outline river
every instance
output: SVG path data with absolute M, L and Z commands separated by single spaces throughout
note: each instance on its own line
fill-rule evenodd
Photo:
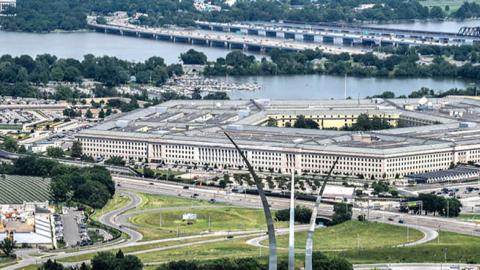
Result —
M 244 91 L 235 92 L 228 94 L 233 98 L 239 98 L 243 99 L 256 98 L 287 99 L 341 99 L 345 97 L 345 88 L 346 90 L 346 96 L 353 98 L 364 97 L 382 93 L 384 91 L 392 91 L 397 95 L 408 94 L 423 87 L 427 87 L 441 91 L 447 90 L 451 88 L 463 88 L 468 86 L 469 82 L 460 80 L 444 79 L 433 79 L 425 78 L 415 79 L 361 78 L 349 77 L 345 79 L 343 76 L 320 75 L 293 75 L 289 76 L 236 77 L 220 78 L 217 79 L 233 82 L 245 82 L 256 83 L 262 87 L 261 90 L 253 92 Z
M 159 56 L 164 58 L 167 63 L 179 63 L 179 54 L 191 48 L 204 52 L 210 60 L 225 56 L 228 51 L 217 48 L 202 47 L 185 44 L 159 41 L 91 32 L 59 33 L 38 34 L 32 33 L 4 32 L 0 31 L 0 55 L 9 54 L 16 56 L 26 54 L 33 56 L 40 54 L 48 53 L 63 58 L 69 57 L 82 60 L 83 55 L 90 53 L 97 56 L 108 55 L 131 61 L 143 61 L 152 56 Z M 324 75 L 301 75 L 297 76 L 267 76 L 218 78 L 224 80 L 243 82 L 256 82 L 263 88 L 258 92 L 235 92 L 229 94 L 234 98 L 262 98 L 283 99 L 296 98 L 300 99 L 323 98 L 344 98 L 345 81 L 344 77 Z M 349 77 L 346 84 L 347 95 L 353 98 L 369 96 L 388 90 L 394 92 L 398 95 L 407 94 L 422 87 L 427 87 L 443 91 L 453 88 L 462 88 L 468 85 L 467 81 L 451 79 L 399 79 L 377 78 L 359 78 Z M 439 30 L 447 32 L 456 32 L 461 26 L 470 25 L 478 25 L 480 21 L 471 20 L 462 22 L 449 21 L 443 22 L 418 22 L 382 25 L 377 25 L 385 27 L 432 30 Z M 256 55 L 259 59 L 262 55 Z

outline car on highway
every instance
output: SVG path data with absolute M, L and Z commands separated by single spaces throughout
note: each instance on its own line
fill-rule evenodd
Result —
M 403 224 L 405 223 L 403 219 L 399 219 L 398 222 L 398 223 Z
M 188 190 L 189 188 L 189 186 L 183 186 L 183 189 Z

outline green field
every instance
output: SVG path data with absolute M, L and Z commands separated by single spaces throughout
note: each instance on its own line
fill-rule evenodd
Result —
M 127 205 L 130 201 L 130 199 L 126 196 L 121 195 L 117 192 L 112 199 L 110 199 L 106 205 L 101 209 L 97 210 L 91 217 L 92 220 L 98 221 L 99 218 L 105 213 L 107 213 L 115 210 Z
M 475 221 L 476 221 L 480 222 L 480 214 L 460 214 L 458 218 L 462 220 Z
M 15 130 L 22 130 L 23 126 L 22 124 L 0 124 L 0 129 Z
M 339 251 L 324 251 L 328 256 L 339 256 L 346 259 L 355 264 L 361 263 L 404 262 L 440 262 L 444 261 L 444 250 L 447 249 L 447 262 L 480 263 L 480 238 L 445 232 L 440 232 L 440 244 L 435 241 L 414 247 L 402 247 L 394 248 L 389 246 L 370 248 L 363 248 L 357 249 L 355 242 L 350 249 Z M 175 260 L 202 258 L 206 260 L 227 257 L 246 257 L 259 256 L 261 251 L 263 256 L 267 253 L 267 249 L 263 247 L 262 251 L 258 248 L 245 244 L 245 239 L 236 239 L 217 243 L 198 245 L 193 244 L 187 248 L 145 253 L 138 255 L 144 263 L 157 262 L 165 262 Z M 334 236 L 330 235 L 329 237 L 316 245 L 328 245 Z M 297 260 L 301 265 L 301 260 L 304 256 L 303 251 L 297 250 Z M 285 256 L 287 249 L 278 249 L 279 256 Z M 356 234 L 356 230 L 349 232 L 352 236 Z M 376 239 L 375 235 L 372 235 L 372 243 Z
M 387 261 L 392 263 L 399 262 L 443 262 L 445 258 L 445 249 L 446 251 L 446 257 L 448 262 L 474 263 L 480 263 L 480 237 L 470 236 L 447 232 L 440 232 L 440 236 L 439 240 L 435 240 L 425 244 L 413 247 L 391 248 L 393 247 L 348 250 L 340 252 L 327 252 L 328 254 L 341 256 L 353 263 L 374 263 Z
M 209 231 L 232 231 L 255 230 L 265 229 L 265 220 L 263 211 L 256 209 L 229 207 L 217 207 L 212 205 L 213 208 L 206 208 L 186 210 L 176 210 L 157 212 L 152 212 L 144 213 L 131 217 L 130 221 L 133 225 L 138 226 L 137 230 L 144 235 L 144 240 L 151 240 L 177 236 L 177 234 L 181 236 L 200 234 L 200 233 Z M 183 213 L 192 213 L 197 214 L 197 220 L 190 224 L 182 220 Z M 277 226 L 285 226 L 287 223 L 277 223 Z
M 1 256 L 0 257 L 0 269 L 7 266 L 14 264 L 16 261 L 15 259 L 7 257 Z
M 158 248 L 164 248 L 172 246 L 195 242 L 205 240 L 216 239 L 220 238 L 217 236 L 211 236 L 207 237 L 203 237 L 200 239 L 197 238 L 193 239 L 178 240 L 161 242 L 159 243 L 147 244 L 129 247 L 124 248 L 120 249 L 125 253 L 143 251 Z M 68 257 L 58 260 L 61 262 L 78 262 L 92 259 L 98 252 L 94 252 L 75 256 Z M 118 252 L 118 249 L 114 249 L 110 251 L 114 253 Z
M 199 200 L 195 200 L 184 198 L 169 196 L 151 195 L 153 194 L 136 193 L 142 200 L 141 204 L 134 209 L 130 210 L 129 212 L 133 211 L 151 209 L 158 208 L 171 207 L 175 207 L 195 205 L 195 206 L 202 205 L 209 205 L 209 203 L 205 201 Z
M 187 248 L 181 248 L 157 252 L 152 252 L 140 254 L 138 256 L 144 263 L 153 262 L 165 262 L 186 259 L 200 259 L 204 260 L 215 259 L 225 257 L 235 258 L 244 257 L 251 257 L 259 254 L 259 248 L 258 248 L 245 244 L 246 239 L 234 239 L 232 240 L 226 240 L 221 242 L 209 244 L 192 245 Z M 263 249 L 264 254 L 269 251 Z
M 314 243 L 322 243 L 314 245 L 314 249 L 323 251 L 330 250 L 345 250 L 343 249 L 366 248 L 389 247 L 403 244 L 407 242 L 407 228 L 403 227 L 379 223 L 373 223 L 354 221 L 350 221 L 338 225 L 317 230 L 315 234 L 315 239 Z M 306 232 L 300 232 L 295 234 L 295 244 L 297 249 L 304 249 L 306 241 Z M 413 242 L 422 238 L 424 234 L 416 230 L 408 229 L 408 242 Z M 278 237 L 278 247 L 288 248 L 288 235 L 283 235 Z M 263 244 L 266 246 L 269 244 L 265 241 Z
M 24 202 L 43 202 L 51 199 L 51 195 L 49 190 L 50 182 L 50 178 L 33 177 L 29 176 L 9 175 L 0 176 L 0 204 L 20 204 Z
M 455 11 L 467 0 L 426 0 L 422 1 L 422 0 L 418 2 L 423 5 L 429 7 L 438 6 L 445 10 L 445 6 L 449 5 L 450 10 L 449 11 L 450 13 Z M 468 2 L 473 2 L 480 3 L 480 0 L 468 0 Z

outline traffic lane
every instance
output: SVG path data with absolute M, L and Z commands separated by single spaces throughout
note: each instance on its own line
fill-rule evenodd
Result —
M 229 193 L 225 191 L 217 190 L 205 189 L 197 187 L 192 190 L 184 190 L 181 186 L 159 183 L 154 183 L 151 185 L 143 181 L 129 179 L 123 182 L 124 188 L 132 189 L 143 192 L 159 194 L 176 195 L 180 194 L 189 197 L 188 194 L 197 193 L 199 199 L 204 199 L 208 200 L 215 197 L 218 201 L 224 201 L 231 204 L 248 207 L 261 207 L 261 203 L 258 197 L 253 195 L 233 193 Z M 365 214 L 369 213 L 370 219 L 385 223 L 389 217 L 396 218 L 401 217 L 405 223 L 411 224 L 415 224 L 433 229 L 438 229 L 472 235 L 480 235 L 476 230 L 476 224 L 467 222 L 461 222 L 454 219 L 450 219 L 427 216 L 414 216 L 403 213 L 398 213 L 375 210 L 363 210 L 358 208 L 354 208 L 354 216 L 361 214 Z M 289 207 L 289 199 L 268 197 L 268 200 L 272 207 L 277 209 Z M 322 204 L 320 214 L 332 214 L 332 206 L 328 205 Z M 308 202 L 302 201 L 297 204 L 313 207 L 313 202 Z
M 194 188 L 185 189 L 181 186 L 161 183 L 146 182 L 141 180 L 122 180 L 116 179 L 118 183 L 121 183 L 122 188 L 135 191 L 153 194 L 177 196 L 179 197 L 190 198 L 195 194 L 194 198 L 201 200 L 207 200 L 209 201 L 213 199 L 217 202 L 221 202 L 238 206 L 242 206 L 252 208 L 262 208 L 261 202 L 257 195 L 253 195 L 238 193 L 234 193 L 216 189 L 215 190 L 196 187 Z M 269 197 L 268 199 L 269 203 L 273 209 L 284 209 L 289 207 L 289 203 L 288 199 Z M 326 204 L 321 204 L 319 214 L 331 214 L 334 206 Z M 296 204 L 312 207 L 314 203 L 310 202 L 300 201 Z
M 449 269 L 453 270 L 468 269 L 477 270 L 480 265 L 466 264 L 444 263 L 390 263 L 392 264 L 386 263 L 381 264 L 362 264 L 354 265 L 354 270 L 369 270 L 373 269 L 386 270 L 442 270 Z
M 135 194 L 131 192 L 125 191 L 120 191 L 122 195 L 129 197 L 130 201 L 126 206 L 120 208 L 101 216 L 99 220 L 102 223 L 106 225 L 117 229 L 129 235 L 127 242 L 136 242 L 142 239 L 143 235 L 138 232 L 133 230 L 118 223 L 117 220 L 118 216 L 125 212 L 138 206 L 141 202 L 141 198 Z

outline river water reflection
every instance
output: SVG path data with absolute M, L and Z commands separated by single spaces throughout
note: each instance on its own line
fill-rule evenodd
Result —
M 152 56 L 159 56 L 164 58 L 167 63 L 178 63 L 180 54 L 191 48 L 204 52 L 210 60 L 225 56 L 228 51 L 223 49 L 194 46 L 188 44 L 174 43 L 91 32 L 59 33 L 38 34 L 32 33 L 0 32 L 0 55 L 9 54 L 16 56 L 26 54 L 33 56 L 40 54 L 48 53 L 63 58 L 69 57 L 78 59 L 82 59 L 83 55 L 91 53 L 97 56 L 108 55 L 131 61 L 143 61 Z M 328 98 L 344 98 L 345 81 L 343 77 L 324 75 L 301 75 L 297 76 L 267 76 L 218 78 L 224 80 L 242 82 L 257 82 L 263 89 L 256 92 L 235 92 L 229 94 L 234 98 L 261 98 L 284 99 L 296 98 L 301 99 Z M 466 81 L 450 79 L 400 79 L 378 78 L 347 78 L 347 96 L 354 98 L 377 94 L 387 90 L 394 92 L 398 95 L 407 94 L 422 87 L 427 87 L 443 91 L 454 87 L 461 88 L 469 85 Z M 451 31 L 458 28 L 462 25 L 474 25 L 480 21 L 468 21 L 464 22 L 448 22 L 401 24 L 391 24 L 387 27 L 405 27 L 416 29 Z

